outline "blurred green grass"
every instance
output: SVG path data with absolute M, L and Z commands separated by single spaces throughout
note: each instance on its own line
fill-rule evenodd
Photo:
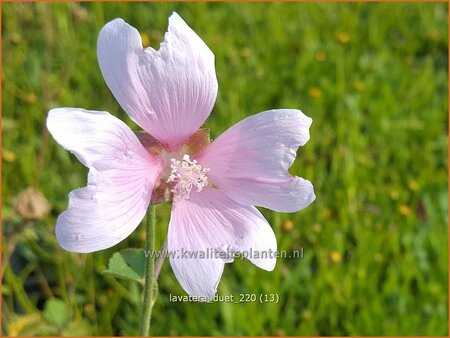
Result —
M 442 3 L 38 3 L 2 3 L 2 186 L 3 262 L 2 311 L 3 333 L 10 335 L 137 335 L 140 315 L 140 286 L 102 274 L 110 256 L 120 248 L 143 246 L 143 226 L 119 246 L 90 255 L 69 254 L 60 249 L 54 237 L 54 219 L 66 208 L 68 192 L 85 184 L 87 170 L 50 138 L 45 128 L 45 115 L 50 108 L 68 106 L 110 111 L 137 129 L 118 105 L 103 80 L 96 59 L 96 41 L 99 30 L 107 21 L 120 16 L 138 29 L 157 48 L 166 29 L 168 16 L 176 10 L 215 52 L 219 91 L 216 105 L 207 123 L 214 138 L 244 117 L 271 108 L 299 108 L 314 119 L 309 143 L 301 149 L 291 172 L 313 181 L 318 199 L 306 209 L 293 215 L 263 211 L 275 229 L 280 250 L 304 249 L 303 260 L 280 259 L 274 272 L 265 272 L 242 260 L 226 266 L 218 294 L 277 293 L 281 300 L 276 303 L 170 303 L 168 294 L 184 295 L 166 261 L 160 277 L 160 293 L 154 310 L 153 335 L 448 335 L 448 193 L 447 189 L 448 147 L 448 54 L 448 4 Z M 54 208 L 49 217 L 35 222 L 22 220 L 12 208 L 12 198 L 28 186 L 34 186 L 43 192 Z M 166 236 L 170 205 L 158 207 L 157 244 L 161 244 Z

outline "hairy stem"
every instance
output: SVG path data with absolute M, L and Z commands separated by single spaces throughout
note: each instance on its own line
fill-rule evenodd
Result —
M 155 280 L 154 275 L 155 259 L 153 254 L 147 255 L 145 273 L 144 296 L 140 335 L 143 336 L 149 336 L 150 332 L 152 311 L 155 300 L 154 299 Z M 154 252 L 155 246 L 155 205 L 150 205 L 147 213 L 146 230 L 146 248 L 147 252 Z

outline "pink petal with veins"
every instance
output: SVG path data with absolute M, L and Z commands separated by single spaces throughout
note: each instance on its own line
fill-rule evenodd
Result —
M 161 142 L 174 150 L 195 132 L 209 116 L 215 102 L 218 87 L 214 63 L 214 55 L 206 45 L 178 14 L 174 13 L 169 19 L 169 27 L 159 50 L 157 51 L 150 47 L 144 49 L 139 32 L 121 19 L 116 19 L 110 22 L 101 30 L 97 45 L 98 61 L 104 77 L 110 89 L 122 107 L 136 123 Z
M 59 108 L 50 111 L 47 120 L 47 128 L 58 143 L 71 152 L 89 169 L 88 183 L 86 187 L 72 191 L 69 197 L 69 207 L 57 218 L 56 234 L 61 246 L 68 251 L 87 253 L 112 247 L 130 235 L 143 219 L 150 201 L 154 184 L 162 168 L 159 160 L 152 157 L 143 147 L 134 133 L 123 122 L 106 112 L 93 111 L 71 108 Z
M 224 264 L 233 260 L 232 258 L 217 257 L 201 258 L 200 253 L 213 252 L 218 251 L 224 254 L 251 250 L 258 253 L 267 252 L 266 256 L 261 255 L 248 257 L 254 264 L 263 269 L 270 271 L 274 269 L 276 261 L 274 257 L 267 253 L 276 251 L 277 247 L 275 235 L 272 229 L 265 219 L 256 208 L 239 204 L 217 189 L 207 188 L 199 192 L 192 192 L 189 199 L 174 201 L 171 214 L 168 235 L 168 251 L 179 254 L 169 258 L 172 268 L 178 280 L 186 292 L 192 296 L 205 297 L 209 300 L 213 298 L 216 292 L 218 283 L 223 272 Z M 182 256 L 183 249 L 189 255 Z
M 214 185 L 236 201 L 245 205 L 256 205 L 283 212 L 294 212 L 304 208 L 314 201 L 315 197 L 312 184 L 308 181 L 298 177 L 293 177 L 288 171 L 295 158 L 298 147 L 304 145 L 309 139 L 309 130 L 312 120 L 300 111 L 291 109 L 277 109 L 263 112 L 246 118 L 230 128 L 217 138 L 198 158 L 199 164 L 210 169 L 208 177 Z

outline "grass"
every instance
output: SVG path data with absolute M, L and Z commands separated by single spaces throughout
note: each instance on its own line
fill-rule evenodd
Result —
M 299 108 L 314 119 L 309 143 L 300 150 L 291 172 L 313 181 L 318 199 L 308 208 L 292 215 L 262 210 L 276 231 L 279 250 L 304 249 L 304 257 L 298 260 L 280 259 L 274 272 L 261 271 L 246 260 L 227 265 L 219 287 L 219 295 L 278 294 L 279 303 L 170 303 L 168 294 L 185 295 L 166 261 L 159 280 L 160 294 L 154 309 L 152 328 L 154 335 L 448 335 L 448 126 L 448 4 L 440 3 L 2 3 L 2 191 L 3 259 L 2 314 L 4 335 L 137 335 L 140 315 L 140 285 L 103 274 L 110 256 L 121 248 L 143 247 L 143 225 L 127 240 L 108 250 L 86 255 L 68 253 L 59 248 L 54 235 L 55 218 L 67 207 L 68 192 L 85 184 L 87 171 L 77 160 L 53 141 L 44 125 L 49 108 L 69 106 L 108 111 L 135 127 L 111 95 L 100 73 L 96 58 L 96 41 L 99 30 L 107 21 L 120 16 L 137 28 L 152 47 L 157 47 L 166 29 L 168 16 L 175 9 L 214 51 L 219 87 L 217 102 L 207 124 L 214 138 L 242 118 L 273 107 Z M 53 207 L 49 216 L 37 221 L 24 221 L 12 208 L 13 197 L 30 185 L 42 191 Z M 157 207 L 157 247 L 166 237 L 170 205 Z

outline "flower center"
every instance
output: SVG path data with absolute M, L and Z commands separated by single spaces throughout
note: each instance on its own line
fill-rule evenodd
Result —
M 189 194 L 194 186 L 199 192 L 208 185 L 208 178 L 205 174 L 211 169 L 207 168 L 202 168 L 202 166 L 198 164 L 196 160 L 191 160 L 189 155 L 185 154 L 181 161 L 173 158 L 170 159 L 171 165 L 171 173 L 166 182 L 174 182 L 175 186 L 171 190 L 176 198 L 183 199 L 189 199 Z

